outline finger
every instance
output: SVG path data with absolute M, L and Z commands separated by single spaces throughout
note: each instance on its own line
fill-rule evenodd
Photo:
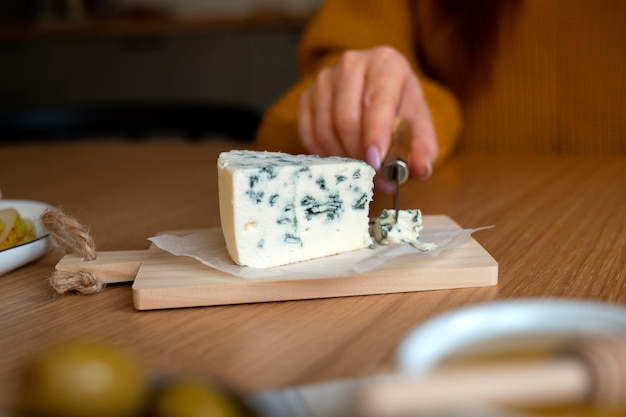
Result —
M 310 92 L 312 87 L 309 87 L 309 89 L 305 90 L 300 96 L 298 104 L 298 129 L 300 140 L 306 151 L 312 154 L 321 154 L 323 150 L 318 146 L 314 140 L 314 135 L 312 125 L 312 118 L 313 120 L 311 101 L 311 94 Z
M 337 155 L 342 156 L 346 154 L 339 140 L 335 134 L 332 122 L 332 116 L 331 111 L 335 88 L 337 88 L 334 76 L 334 68 L 330 67 L 323 70 L 319 73 L 311 91 L 312 123 L 313 141 L 316 147 L 321 149 L 321 156 Z
M 365 85 L 363 95 L 363 137 L 362 152 L 372 144 L 379 150 L 381 159 L 383 159 L 389 147 L 392 127 L 399 106 L 401 95 L 404 89 L 404 83 L 407 76 L 407 64 L 400 58 L 398 53 L 386 47 L 375 56 L 365 76 Z
M 377 175 L 376 175 L 374 179 L 374 183 L 375 189 L 383 193 L 388 194 L 394 193 L 396 190 L 396 188 L 395 184 L 391 184 L 381 177 Z
M 409 122 L 411 129 L 411 159 L 410 163 L 411 175 L 422 179 L 426 179 L 430 177 L 432 173 L 432 165 L 436 158 L 438 153 L 438 147 L 434 128 L 429 108 L 426 102 L 420 85 L 417 77 L 412 77 L 405 83 L 405 92 L 403 93 L 398 113 L 402 117 Z
M 361 109 L 366 59 L 363 52 L 348 51 L 344 54 L 335 67 L 335 78 L 336 86 L 332 112 L 334 130 L 343 147 L 347 156 L 354 158 L 363 158 L 361 140 Z

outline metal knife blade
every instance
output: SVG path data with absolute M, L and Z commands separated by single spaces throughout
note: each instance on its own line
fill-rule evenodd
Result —
M 411 142 L 410 125 L 404 118 L 396 117 L 392 130 L 390 147 L 382 164 L 382 173 L 383 177 L 386 181 L 395 185 L 395 221 L 397 222 L 398 218 L 399 204 L 399 186 L 408 180 L 409 176 L 409 167 Z

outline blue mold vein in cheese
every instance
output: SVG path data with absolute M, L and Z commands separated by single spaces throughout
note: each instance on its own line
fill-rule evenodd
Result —
M 372 200 L 374 169 L 364 162 L 348 158 L 336 157 L 321 158 L 316 156 L 238 150 L 222 153 L 218 159 L 219 197 L 221 223 L 228 251 L 235 263 L 252 267 L 267 268 L 316 258 L 367 247 L 372 243 L 368 225 L 369 204 Z

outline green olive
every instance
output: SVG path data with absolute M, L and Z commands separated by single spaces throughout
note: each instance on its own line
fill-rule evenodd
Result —
M 238 399 L 218 385 L 204 380 L 189 378 L 177 378 L 167 382 L 164 386 L 157 390 L 151 403 L 151 417 L 243 417 L 251 415 Z
M 147 392 L 147 386 L 143 372 L 137 362 L 124 352 L 109 345 L 101 343 L 78 341 L 56 346 L 45 351 L 31 362 L 25 369 L 20 390 L 17 408 L 20 414 L 41 417 L 123 417 L 136 415 L 144 404 Z

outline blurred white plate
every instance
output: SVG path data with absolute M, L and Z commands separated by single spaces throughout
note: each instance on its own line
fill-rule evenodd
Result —
M 22 218 L 26 218 L 31 219 L 34 223 L 36 231 L 36 239 L 23 244 L 0 250 L 0 276 L 5 274 L 38 258 L 44 254 L 50 247 L 50 239 L 40 223 L 39 218 L 45 209 L 53 209 L 54 207 L 45 203 L 28 200 L 20 200 L 0 199 L 0 209 L 13 208 L 17 210 Z
M 622 334 L 626 337 L 626 308 L 615 305 L 593 302 L 562 299 L 522 299 L 482 304 L 446 313 L 427 321 L 410 332 L 400 344 L 396 353 L 396 365 L 400 371 L 421 375 L 426 374 L 445 360 L 458 356 L 494 354 L 515 350 L 548 348 L 566 338 L 589 335 L 610 334 Z

